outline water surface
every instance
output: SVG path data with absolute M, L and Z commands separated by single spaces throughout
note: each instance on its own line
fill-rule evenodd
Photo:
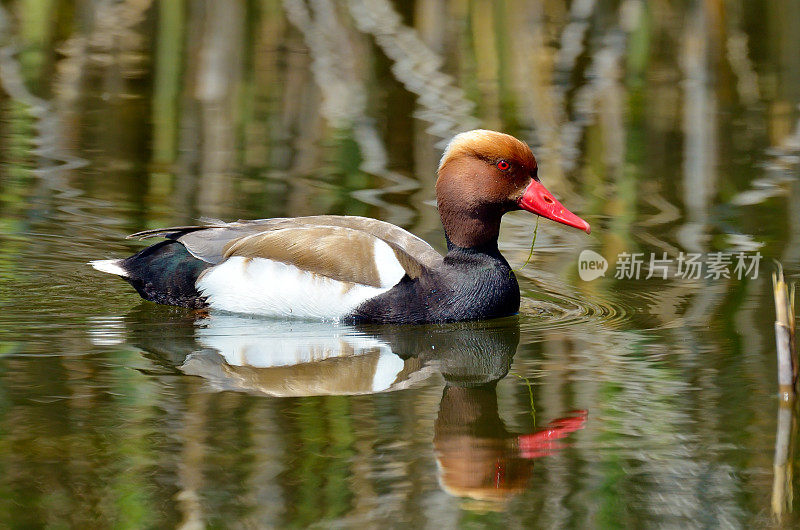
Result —
M 794 434 L 794 409 L 779 417 L 770 275 L 778 259 L 791 280 L 800 272 L 799 6 L 791 0 L 758 1 L 478 2 L 297 1 L 60 3 L 16 0 L 0 10 L 0 527 L 376 527 L 753 527 L 797 525 L 793 442 L 775 453 L 779 429 Z M 506 215 L 499 244 L 520 278 L 524 304 L 519 316 L 485 323 L 395 328 L 262 320 L 230 315 L 207 315 L 142 302 L 125 283 L 84 266 L 88 260 L 126 256 L 143 245 L 124 236 L 143 229 L 194 223 L 204 217 L 226 219 L 325 214 L 365 215 L 393 222 L 445 249 L 433 195 L 436 164 L 451 134 L 478 126 L 504 130 L 528 141 L 538 156 L 541 180 L 594 228 L 591 236 L 542 219 L 531 261 L 524 267 L 537 219 L 523 212 Z M 759 274 L 725 277 L 677 278 L 679 255 L 761 253 Z M 605 276 L 586 282 L 579 277 L 578 255 L 589 248 L 610 262 Z M 641 278 L 614 278 L 622 252 L 644 257 Z M 666 255 L 671 268 L 646 280 L 650 258 Z

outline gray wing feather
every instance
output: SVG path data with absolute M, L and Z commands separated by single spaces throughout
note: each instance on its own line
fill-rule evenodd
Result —
M 159 236 L 180 241 L 193 256 L 209 263 L 217 264 L 224 260 L 226 249 L 236 240 L 262 232 L 294 227 L 331 226 L 348 228 L 363 231 L 386 242 L 393 248 L 404 253 L 425 268 L 433 268 L 442 262 L 442 256 L 426 242 L 403 229 L 386 222 L 364 217 L 350 216 L 323 215 L 293 218 L 276 218 L 256 220 L 244 220 L 228 223 L 215 223 L 202 226 L 184 226 L 142 231 L 128 237 L 143 239 Z

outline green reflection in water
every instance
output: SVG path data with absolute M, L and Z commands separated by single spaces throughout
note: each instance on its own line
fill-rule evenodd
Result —
M 798 275 L 795 138 L 800 94 L 797 2 L 562 2 L 302 2 L 252 1 L 227 9 L 208 2 L 61 2 L 20 0 L 2 3 L 10 29 L 0 43 L 16 42 L 22 89 L 48 100 L 43 114 L 10 89 L 7 64 L 3 64 L 0 115 L 0 526 L 142 527 L 202 523 L 212 526 L 538 526 L 563 527 L 667 525 L 749 526 L 797 525 L 796 512 L 775 521 L 769 516 L 775 416 L 771 300 L 764 279 L 737 282 L 578 280 L 574 254 L 589 247 L 610 258 L 622 251 L 686 251 L 680 231 L 697 214 L 703 243 L 712 251 L 760 242 L 763 256 L 784 258 L 788 275 Z M 539 423 L 563 416 L 570 408 L 589 408 L 587 428 L 572 434 L 565 447 L 530 464 L 531 481 L 505 504 L 475 504 L 448 492 L 432 442 L 442 397 L 440 373 L 379 396 L 274 397 L 210 391 L 214 381 L 181 373 L 182 358 L 205 348 L 197 343 L 204 323 L 188 314 L 140 304 L 121 281 L 93 275 L 83 264 L 91 258 L 117 257 L 139 248 L 121 238 L 131 231 L 213 217 L 229 219 L 334 213 L 372 216 L 400 224 L 435 244 L 443 244 L 437 213 L 430 203 L 440 144 L 469 121 L 522 135 L 536 150 L 544 180 L 597 227 L 587 240 L 543 222 L 533 263 L 518 273 L 530 311 L 521 317 L 522 338 L 513 373 L 535 381 Z M 498 384 L 497 405 L 508 435 L 531 430 L 529 395 L 521 383 L 509 377 Z M 534 220 L 513 214 L 505 221 L 501 248 L 514 267 L 525 261 Z M 699 209 L 686 189 L 693 142 L 702 142 L 709 193 Z M 702 114 L 703 128 L 695 128 L 683 113 L 691 100 Z M 302 4 L 309 17 L 304 27 L 286 9 Z M 143 345 L 160 339 L 167 343 L 160 358 Z M 88 165 L 72 167 L 64 154 L 81 157 Z

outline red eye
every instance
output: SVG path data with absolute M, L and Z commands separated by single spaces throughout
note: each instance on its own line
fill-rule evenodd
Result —
M 502 171 L 506 171 L 511 168 L 509 162 L 502 160 L 501 160 L 496 163 L 496 167 Z

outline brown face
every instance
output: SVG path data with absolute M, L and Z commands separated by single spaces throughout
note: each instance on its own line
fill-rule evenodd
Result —
M 463 156 L 448 163 L 440 172 L 440 176 L 437 182 L 437 197 L 456 200 L 461 208 L 468 210 L 480 210 L 495 211 L 504 213 L 519 208 L 518 203 L 532 179 L 530 170 L 516 161 L 505 158 L 486 158 L 473 155 Z
M 492 131 L 478 130 L 460 134 L 453 139 L 443 155 L 437 182 L 437 193 L 444 222 L 446 215 L 453 215 L 452 210 L 459 208 L 477 217 L 481 217 L 494 228 L 495 223 L 499 226 L 499 216 L 508 211 L 522 209 L 579 229 L 589 232 L 589 225 L 564 207 L 538 180 L 537 163 L 529 147 L 524 143 L 509 135 Z
M 491 204 L 505 211 L 518 209 L 517 203 L 532 179 L 536 177 L 537 165 L 534 157 L 527 145 L 511 136 L 491 131 L 478 130 L 460 134 L 455 137 L 448 147 L 440 165 L 436 191 L 457 195 L 467 204 Z
M 538 181 L 536 161 L 531 153 L 530 160 L 521 159 L 510 156 L 503 157 L 481 158 L 482 162 L 489 167 L 485 170 L 490 176 L 489 189 L 494 188 L 503 198 L 505 211 L 519 209 L 519 202 L 529 184 L 534 180 Z

